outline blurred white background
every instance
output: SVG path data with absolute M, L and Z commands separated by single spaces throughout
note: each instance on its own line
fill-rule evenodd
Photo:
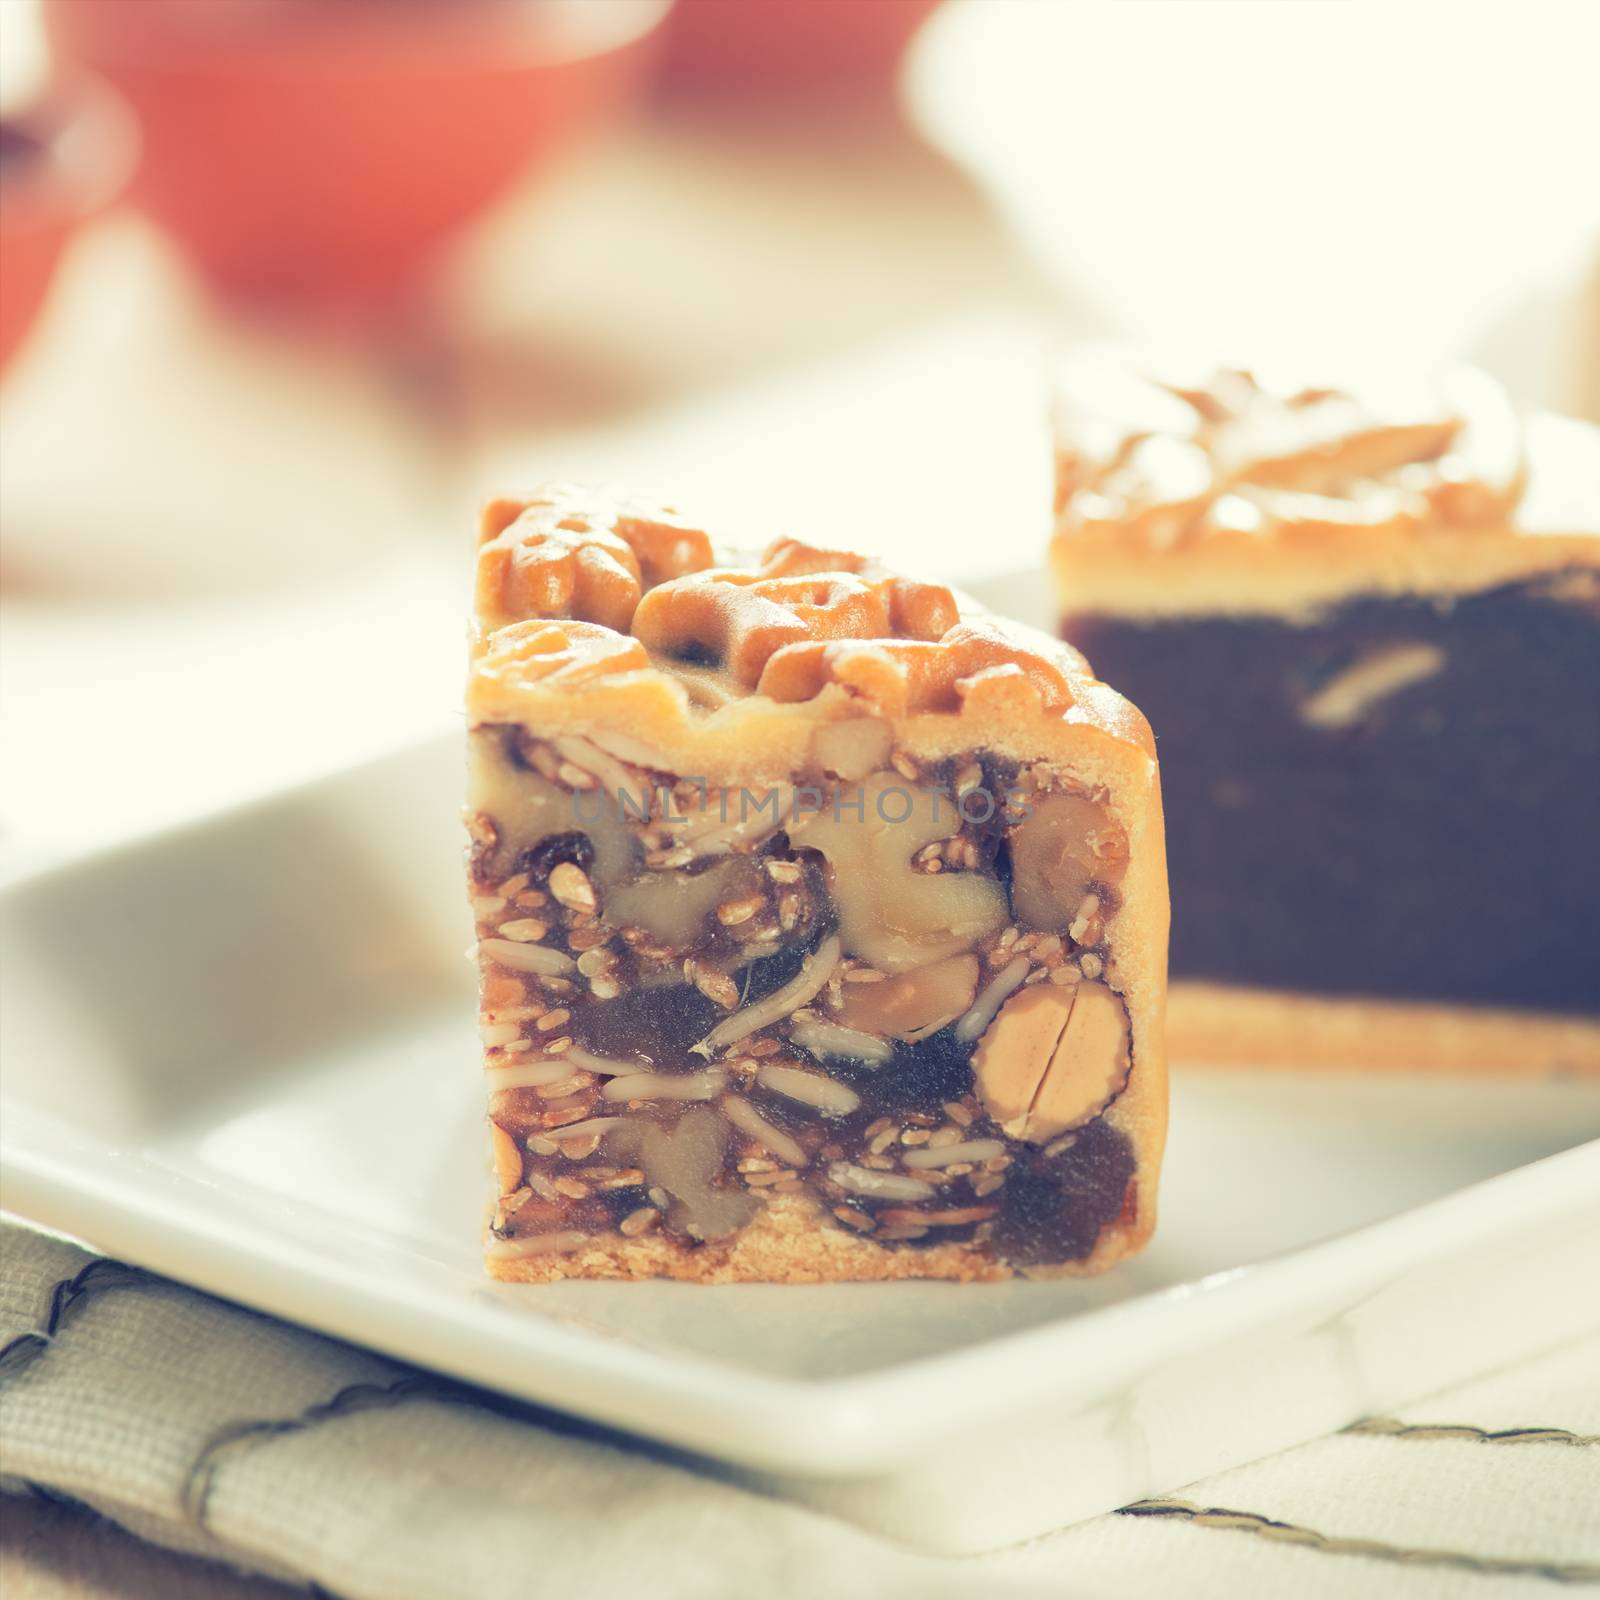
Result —
M 923 39 L 909 91 L 919 123 L 977 173 L 1068 295 L 1093 306 L 1117 332 L 1295 357 L 1429 364 L 1469 355 L 1488 360 L 1529 406 L 1574 402 L 1580 324 L 1569 322 L 1600 244 L 1600 7 L 1590 3 L 1466 4 L 1216 0 L 977 4 L 952 7 Z

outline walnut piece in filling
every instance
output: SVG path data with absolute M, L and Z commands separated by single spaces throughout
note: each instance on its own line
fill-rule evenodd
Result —
M 675 518 L 585 516 L 565 490 L 522 512 L 499 504 L 472 681 L 468 821 L 495 1197 L 487 1253 L 491 1272 L 513 1278 L 670 1275 L 700 1280 L 955 1277 L 1098 1270 L 1140 1244 L 1150 1229 L 1164 1105 L 1159 1017 L 1165 914 L 1154 762 L 1136 715 L 1048 640 L 960 615 L 949 591 L 895 577 L 863 559 L 785 542 L 749 572 L 706 567 L 655 581 L 625 535 L 636 524 L 674 528 Z M 871 650 L 906 642 L 902 627 L 947 666 L 887 649 L 866 676 L 844 655 L 806 666 L 817 686 L 797 702 L 761 691 L 774 661 L 820 637 Z M 898 673 L 933 674 L 937 694 L 894 687 Z M 565 663 L 580 648 L 606 668 L 572 678 Z

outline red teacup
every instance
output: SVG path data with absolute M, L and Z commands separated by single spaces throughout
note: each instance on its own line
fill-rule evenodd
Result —
M 146 149 L 135 195 L 185 246 L 210 277 L 226 289 L 273 298 L 346 300 L 382 292 L 409 278 L 439 247 L 523 175 L 585 128 L 616 114 L 636 92 L 647 40 L 671 7 L 669 0 L 252 0 L 46 0 L 51 41 L 66 55 L 92 65 L 120 87 L 141 117 Z

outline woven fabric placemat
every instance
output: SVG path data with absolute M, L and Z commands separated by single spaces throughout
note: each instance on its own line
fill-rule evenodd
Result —
M 841 1522 L 722 1481 L 674 1455 L 439 1379 L 9 1224 L 0 1231 L 0 1487 L 82 1503 L 149 1541 L 354 1600 L 438 1600 L 505 1592 L 672 1597 L 853 1595 L 1118 1597 L 1154 1593 L 1220 1600 L 1246 1595 L 1435 1597 L 1534 1594 L 1600 1582 L 1600 1336 L 1285 1453 L 1009 1550 L 958 1561 L 914 1554 Z

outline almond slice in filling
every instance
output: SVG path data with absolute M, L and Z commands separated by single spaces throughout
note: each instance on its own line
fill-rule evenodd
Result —
M 1021 1137 L 1029 1112 L 1069 1018 L 1072 1007 L 1072 990 L 1044 983 L 1024 988 L 1003 1005 L 979 1042 L 973 1057 L 973 1068 L 982 1101 L 992 1117 L 1010 1137 Z
M 1025 1137 L 1040 1144 L 1095 1118 L 1126 1085 L 1130 1067 L 1129 1024 L 1124 1002 L 1102 983 L 1084 982 L 1069 992 L 1075 995 L 1070 1016 L 1030 1109 Z
M 1028 987 L 1008 1000 L 985 1033 L 972 1059 L 979 1095 L 990 1114 L 1008 1136 L 1041 1144 L 1097 1116 L 1125 1086 L 1131 1066 L 1129 1021 L 1123 1001 L 1103 984 L 1087 981 L 1071 988 L 1046 985 Z

